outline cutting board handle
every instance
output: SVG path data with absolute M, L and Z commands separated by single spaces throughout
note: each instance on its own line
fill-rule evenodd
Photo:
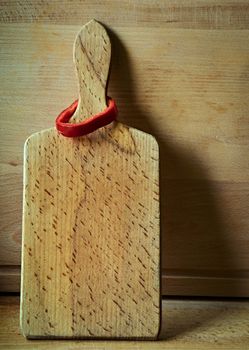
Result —
M 106 94 L 111 56 L 111 44 L 110 39 L 104 27 L 100 23 L 93 19 L 83 26 L 77 35 L 74 44 L 74 63 L 76 68 L 79 86 L 79 101 L 78 106 L 70 122 L 81 122 L 87 118 L 104 110 L 107 106 L 107 98 Z

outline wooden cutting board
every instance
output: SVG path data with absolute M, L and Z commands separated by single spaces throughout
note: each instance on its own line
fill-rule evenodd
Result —
M 158 144 L 153 136 L 117 122 L 114 122 L 85 136 L 74 138 L 66 138 L 53 128 L 31 135 L 26 141 L 24 151 L 24 183 L 21 306 L 21 326 L 23 334 L 29 338 L 51 337 L 87 338 L 157 338 L 160 325 L 160 236 L 159 213 L 159 157 Z M 74 47 L 74 58 L 79 80 L 79 93 L 80 97 L 78 107 L 72 119 L 78 122 L 106 109 L 106 91 L 111 53 L 110 39 L 102 25 L 93 20 L 84 26 L 77 36 Z

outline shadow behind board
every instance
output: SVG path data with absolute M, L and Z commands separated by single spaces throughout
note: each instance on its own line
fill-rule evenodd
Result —
M 224 271 L 236 271 L 236 262 L 230 247 L 226 242 L 227 226 L 221 214 L 218 199 L 216 195 L 215 183 L 209 180 L 207 171 L 193 153 L 173 142 L 174 135 L 164 135 L 157 129 L 153 123 L 155 116 L 148 114 L 136 100 L 136 89 L 134 85 L 134 73 L 130 58 L 126 48 L 115 32 L 107 28 L 112 44 L 112 61 L 111 78 L 109 88 L 110 93 L 116 100 L 119 106 L 119 120 L 133 127 L 155 136 L 159 144 L 160 156 L 160 188 L 161 216 L 161 260 L 162 282 L 162 295 L 176 294 L 181 295 L 233 296 L 239 294 L 239 286 L 234 278 L 229 281 L 229 292 L 222 280 L 218 281 L 219 285 L 208 283 L 209 278 L 224 277 Z M 167 120 L 167 110 L 163 110 L 163 117 Z M 217 266 L 221 268 L 216 272 L 215 270 Z

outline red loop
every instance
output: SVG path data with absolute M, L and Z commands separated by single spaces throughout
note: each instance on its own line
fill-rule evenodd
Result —
M 67 137 L 77 137 L 85 135 L 91 133 L 99 128 L 104 126 L 110 123 L 116 119 L 117 115 L 117 108 L 114 100 L 107 96 L 107 100 L 108 106 L 104 111 L 97 114 L 87 119 L 80 123 L 68 123 L 68 122 L 74 113 L 78 105 L 78 99 L 71 105 L 62 112 L 60 114 L 56 119 L 56 127 L 59 132 L 63 135 Z

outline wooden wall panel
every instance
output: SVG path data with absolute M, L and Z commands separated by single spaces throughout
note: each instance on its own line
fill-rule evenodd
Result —
M 153 28 L 157 27 L 209 29 L 249 29 L 249 5 L 247 0 L 184 0 L 135 0 L 131 1 L 111 0 L 85 0 L 87 1 L 77 0 L 70 1 L 64 0 L 21 1 L 15 0 L 1 0 L 1 22 L 10 23 L 16 22 L 28 23 L 32 22 L 40 23 L 81 25 L 93 18 L 108 23 L 112 26 L 133 27 L 148 27 Z
M 23 143 L 29 134 L 53 126 L 55 116 L 77 97 L 77 84 L 72 59 L 72 44 L 76 33 L 82 24 L 94 16 L 109 28 L 113 46 L 113 64 L 109 90 L 109 94 L 116 99 L 119 109 L 119 120 L 137 128 L 153 134 L 159 140 L 161 160 L 161 200 L 163 293 L 174 295 L 218 295 L 249 296 L 249 215 L 249 102 L 247 97 L 249 90 L 248 70 L 249 58 L 249 1 L 188 1 L 169 1 L 166 6 L 163 1 L 117 2 L 75 1 L 69 6 L 67 2 L 29 2 L 3 1 L 0 28 L 1 50 L 0 59 L 1 133 L 0 137 L 1 153 L 1 179 L 0 202 L 1 207 L 0 238 L 1 242 L 0 255 L 0 283 L 2 290 L 17 290 L 20 258 L 22 178 L 22 161 Z

